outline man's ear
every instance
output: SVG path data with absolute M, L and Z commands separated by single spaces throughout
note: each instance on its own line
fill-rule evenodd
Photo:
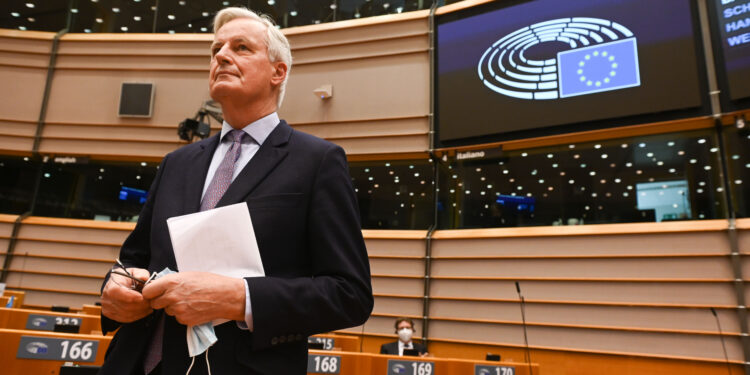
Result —
M 271 83 L 275 86 L 281 85 L 287 77 L 288 67 L 284 62 L 280 61 L 275 61 L 277 62 L 272 63 L 273 69 L 273 73 L 271 79 Z

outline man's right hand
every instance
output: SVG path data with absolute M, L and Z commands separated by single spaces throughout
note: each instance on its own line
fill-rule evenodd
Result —
M 148 300 L 144 299 L 140 292 L 126 287 L 131 285 L 133 281 L 126 277 L 112 273 L 108 281 L 103 290 L 101 302 L 103 315 L 115 321 L 122 323 L 129 323 L 140 319 L 148 315 L 153 311 Z M 128 268 L 129 273 L 137 278 L 145 281 L 149 278 L 149 274 L 147 270 L 139 268 Z

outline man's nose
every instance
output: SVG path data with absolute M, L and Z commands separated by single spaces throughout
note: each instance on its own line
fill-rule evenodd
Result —
M 227 46 L 222 46 L 217 52 L 214 56 L 218 63 L 223 64 L 229 63 L 231 61 L 229 57 L 228 50 Z

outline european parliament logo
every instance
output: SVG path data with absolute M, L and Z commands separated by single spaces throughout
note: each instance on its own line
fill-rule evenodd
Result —
M 548 100 L 590 94 L 639 86 L 640 78 L 636 37 L 629 29 L 615 22 L 597 18 L 575 17 L 541 22 L 515 31 L 501 38 L 485 51 L 478 64 L 478 74 L 485 86 L 502 95 L 529 100 Z M 564 42 L 571 48 L 557 53 L 556 58 L 541 60 L 526 57 L 528 48 L 547 42 Z

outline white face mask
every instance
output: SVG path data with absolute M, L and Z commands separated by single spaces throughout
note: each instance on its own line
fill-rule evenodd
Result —
M 412 329 L 406 328 L 402 328 L 402 329 L 398 331 L 398 335 L 401 342 L 407 343 L 411 340 L 413 333 Z

